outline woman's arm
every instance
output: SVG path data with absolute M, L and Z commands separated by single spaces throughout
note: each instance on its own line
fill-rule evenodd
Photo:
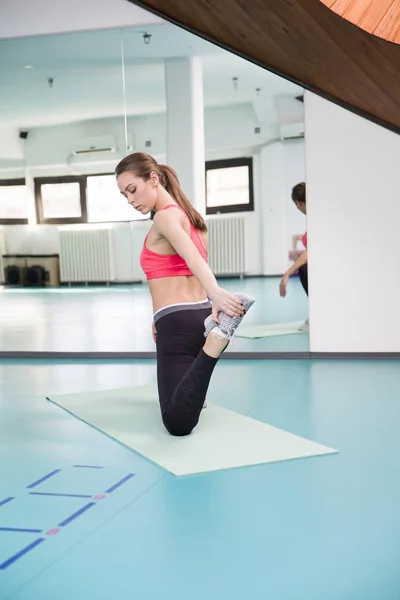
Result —
M 308 256 L 307 249 L 304 252 L 284 274 L 280 283 L 280 295 L 285 298 L 287 291 L 287 287 L 290 276 L 294 274 L 299 268 L 307 263 Z
M 294 263 L 291 268 L 288 269 L 284 275 L 285 276 L 289 277 L 295 273 L 300 267 L 307 263 L 308 256 L 307 254 L 307 250 L 305 250 L 301 255 Z
M 172 211 L 161 211 L 155 215 L 154 224 L 159 232 L 171 245 L 174 249 L 185 261 L 191 271 L 201 284 L 213 304 L 213 318 L 218 322 L 218 312 L 222 311 L 231 316 L 241 316 L 244 310 L 241 302 L 232 294 L 220 287 L 214 275 L 208 265 L 183 227 L 183 216 Z

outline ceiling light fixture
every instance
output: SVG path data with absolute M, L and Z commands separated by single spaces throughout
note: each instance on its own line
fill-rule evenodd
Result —
M 147 46 L 150 42 L 151 38 L 151 34 L 145 33 L 143 35 L 144 42 Z
M 24 69 L 29 70 L 29 69 L 33 69 L 33 66 L 31 65 L 26 65 L 25 64 Z
M 237 91 L 238 83 L 238 79 L 239 79 L 238 77 L 233 77 L 232 79 L 235 93 Z

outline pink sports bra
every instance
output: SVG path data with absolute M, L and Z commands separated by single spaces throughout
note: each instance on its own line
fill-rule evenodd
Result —
M 305 248 L 307 248 L 307 232 L 305 232 L 304 236 L 303 234 L 302 242 Z
M 186 261 L 178 254 L 168 255 L 164 255 L 151 251 L 146 245 L 146 243 L 150 230 L 145 239 L 140 257 L 140 264 L 148 280 L 162 278 L 181 276 L 194 276 L 188 267 Z M 191 238 L 203 258 L 207 261 L 208 256 L 200 237 L 198 231 L 188 219 L 190 224 L 191 234 Z M 183 212 L 187 216 L 184 210 L 177 205 L 173 204 L 166 206 L 163 210 L 173 207 L 177 208 Z

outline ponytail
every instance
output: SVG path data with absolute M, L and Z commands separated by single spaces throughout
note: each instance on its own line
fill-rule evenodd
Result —
M 186 196 L 181 188 L 178 177 L 174 169 L 166 165 L 158 165 L 162 176 L 160 179 L 161 183 L 166 190 L 184 211 L 194 227 L 201 232 L 207 232 L 207 226 L 203 218 L 197 210 L 193 206 Z

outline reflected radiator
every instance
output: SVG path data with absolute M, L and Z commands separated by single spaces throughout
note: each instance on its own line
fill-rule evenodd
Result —
M 60 236 L 60 278 L 62 283 L 108 283 L 114 280 L 113 233 L 112 228 L 75 228 L 61 227 L 58 228 Z
M 245 273 L 245 218 L 241 215 L 225 216 L 206 219 L 208 228 L 209 260 L 210 267 L 216 276 L 243 276 Z

